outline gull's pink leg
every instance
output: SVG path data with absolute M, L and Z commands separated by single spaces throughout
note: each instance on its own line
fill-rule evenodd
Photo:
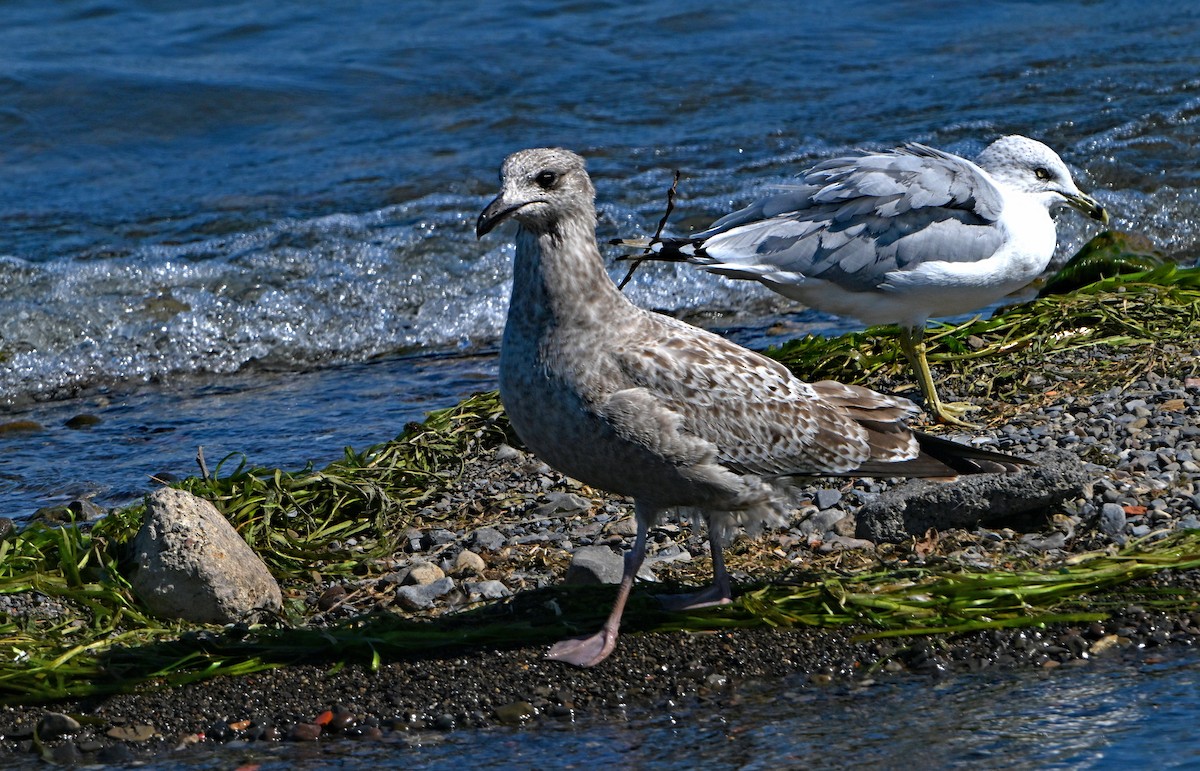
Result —
M 723 560 L 723 551 L 719 540 L 710 527 L 709 540 L 713 563 L 713 584 L 709 587 L 693 594 L 683 595 L 659 595 L 658 599 L 664 608 L 673 611 L 679 611 L 728 604 L 732 601 L 731 582 Z
M 599 632 L 588 637 L 563 640 L 553 645 L 548 653 L 547 658 L 583 667 L 590 667 L 604 660 L 614 650 L 624 608 L 632 587 L 634 579 L 644 560 L 648 527 L 651 517 L 639 507 L 637 511 L 637 531 L 634 547 L 625 555 L 623 573 L 616 598 L 607 620 Z

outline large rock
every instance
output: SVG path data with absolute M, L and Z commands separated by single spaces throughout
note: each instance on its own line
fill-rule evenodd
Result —
M 624 558 L 606 546 L 585 546 L 577 549 L 573 554 L 565 579 L 566 584 L 616 584 L 620 582 L 624 566 Z
M 1057 450 L 1033 457 L 1036 464 L 1014 473 L 968 475 L 949 482 L 913 480 L 881 494 L 858 510 L 856 536 L 874 541 L 899 542 L 932 529 L 973 528 L 978 526 L 1009 527 L 1019 530 L 1044 523 L 1054 506 L 1067 499 L 1079 496 L 1091 478 L 1083 462 L 1069 451 Z
M 156 616 L 206 623 L 224 624 L 243 620 L 259 611 L 274 611 L 281 608 L 282 600 L 280 588 L 262 561 L 211 503 L 182 490 L 162 488 L 148 496 L 144 522 L 134 541 L 135 565 L 131 583 L 136 593 Z

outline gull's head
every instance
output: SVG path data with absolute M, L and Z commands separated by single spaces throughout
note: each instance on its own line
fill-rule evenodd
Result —
M 1109 215 L 1101 204 L 1078 188 L 1064 162 L 1053 150 L 1041 142 L 1018 135 L 1010 135 L 997 140 L 979 154 L 975 162 L 1006 188 L 1038 196 L 1048 209 L 1060 205 L 1067 205 L 1100 222 L 1107 223 Z
M 527 229 L 539 233 L 552 231 L 564 217 L 582 216 L 594 218 L 594 189 L 587 173 L 584 159 L 571 151 L 559 148 L 537 148 L 519 151 L 507 157 L 501 169 L 501 193 L 481 212 L 476 225 L 476 235 L 480 238 L 511 216 Z

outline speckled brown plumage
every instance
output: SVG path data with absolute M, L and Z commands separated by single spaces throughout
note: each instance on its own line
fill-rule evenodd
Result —
M 634 497 L 639 529 L 634 549 L 627 557 L 625 579 L 609 624 L 595 637 L 557 644 L 550 656 L 587 667 L 611 653 L 624 601 L 644 552 L 646 530 L 667 508 L 698 511 L 710 529 L 716 584 L 693 600 L 703 604 L 729 601 L 729 583 L 720 555 L 721 544 L 733 529 L 782 522 L 786 507 L 779 492 L 781 479 L 795 475 L 953 476 L 951 468 L 921 448 L 925 440 L 901 423 L 917 409 L 907 400 L 833 382 L 804 383 L 778 363 L 701 329 L 636 307 L 619 292 L 606 273 L 595 239 L 594 191 L 581 157 L 562 149 L 531 149 L 512 154 L 502 166 L 502 193 L 481 213 L 476 232 L 481 236 L 510 216 L 519 223 L 512 293 L 500 360 L 500 394 L 514 429 L 532 451 L 560 471 L 596 487 Z M 962 447 L 964 454 L 989 455 Z

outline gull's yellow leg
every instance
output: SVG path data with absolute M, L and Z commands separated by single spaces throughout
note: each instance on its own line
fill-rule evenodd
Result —
M 964 421 L 960 416 L 980 408 L 967 402 L 943 403 L 938 396 L 927 358 L 927 350 L 924 340 L 925 327 L 916 327 L 900 326 L 900 342 L 902 350 L 916 374 L 919 387 L 926 401 L 926 409 L 935 421 L 970 429 L 977 429 L 982 426 Z

